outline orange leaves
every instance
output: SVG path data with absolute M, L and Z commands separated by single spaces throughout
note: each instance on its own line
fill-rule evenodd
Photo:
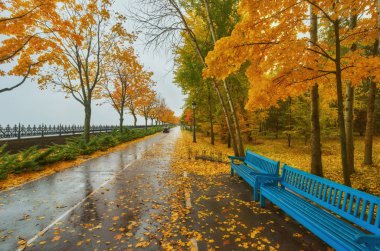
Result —
M 344 57 L 342 61 L 343 79 L 358 85 L 364 78 L 377 73 L 377 63 L 364 57 L 365 53 L 360 47 L 354 52 L 349 49 L 355 43 L 363 45 L 372 45 L 377 35 L 375 10 L 373 1 L 366 0 L 358 1 L 347 0 L 338 2 L 319 0 L 313 2 L 315 6 L 314 11 L 319 18 L 319 39 L 318 44 L 311 44 L 309 40 L 309 23 L 303 21 L 309 18 L 309 1 L 286 0 L 276 1 L 261 1 L 241 0 L 238 11 L 242 20 L 236 25 L 230 36 L 220 39 L 215 45 L 214 50 L 210 52 L 206 58 L 208 68 L 203 71 L 204 78 L 213 77 L 219 79 L 224 79 L 240 70 L 242 65 L 247 62 L 251 63 L 245 72 L 251 84 L 247 108 L 254 110 L 265 108 L 276 104 L 278 100 L 291 96 L 301 95 L 317 81 L 321 84 L 328 84 L 334 81 L 335 64 L 334 60 L 335 54 L 332 21 L 340 19 L 340 37 L 342 45 L 346 47 L 343 51 Z M 352 15 L 359 15 L 355 28 L 349 27 L 349 21 Z
M 186 108 L 184 112 L 184 113 L 183 117 L 184 115 L 183 121 L 186 123 L 184 124 L 191 125 L 192 121 L 192 111 L 188 108 Z
M 53 237 L 51 241 L 54 242 L 59 241 L 61 238 L 61 236 L 57 235 Z
M 152 88 L 155 84 L 151 78 L 154 73 L 144 70 L 142 65 L 138 61 L 137 57 L 132 47 L 126 47 L 122 42 L 112 49 L 107 58 L 106 68 L 107 81 L 102 86 L 103 91 L 101 97 L 106 98 L 117 111 L 122 118 L 124 108 L 129 109 L 134 116 L 137 112 L 147 118 L 156 100 L 156 94 Z
M 47 17 L 53 14 L 56 10 L 56 1 L 38 0 L 14 0 L 12 1 L 2 2 L 0 8 L 2 15 L 0 18 L 0 33 L 3 37 L 0 47 L 0 63 L 6 63 L 13 62 L 15 66 L 9 72 L 9 74 L 18 75 L 26 75 L 27 71 L 31 76 L 37 74 L 37 68 L 35 68 L 29 72 L 28 69 L 31 65 L 38 63 L 38 57 L 47 53 L 49 46 L 44 40 L 45 35 L 42 31 L 41 22 L 46 20 Z

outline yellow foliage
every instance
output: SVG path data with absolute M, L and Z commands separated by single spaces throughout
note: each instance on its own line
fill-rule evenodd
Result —
M 239 7 L 239 13 L 242 19 L 235 27 L 230 36 L 220 39 L 215 45 L 214 50 L 210 52 L 206 58 L 208 68 L 204 70 L 203 74 L 205 78 L 211 77 L 219 79 L 224 79 L 240 70 L 241 66 L 246 62 L 250 63 L 245 73 L 250 83 L 249 99 L 246 108 L 250 110 L 258 110 L 275 105 L 278 100 L 283 100 L 290 96 L 299 96 L 317 82 L 321 85 L 328 85 L 335 82 L 335 44 L 328 39 L 331 34 L 324 34 L 332 29 L 333 20 L 349 19 L 354 14 L 360 14 L 354 29 L 342 24 L 339 30 L 341 45 L 349 49 L 355 44 L 372 45 L 377 37 L 376 22 L 377 16 L 374 12 L 374 2 L 367 0 L 357 1 L 347 0 L 338 2 L 321 0 L 313 1 L 317 14 L 326 18 L 319 20 L 320 31 L 325 39 L 320 39 L 317 44 L 311 44 L 308 34 L 309 30 L 308 22 L 302 21 L 309 18 L 309 2 L 292 0 L 272 1 L 241 0 Z M 358 48 L 354 50 L 347 50 L 340 64 L 343 71 L 342 80 L 349 81 L 354 85 L 360 84 L 363 79 L 373 75 L 377 79 L 380 75 L 379 67 L 380 61 L 379 57 L 366 58 L 364 50 Z

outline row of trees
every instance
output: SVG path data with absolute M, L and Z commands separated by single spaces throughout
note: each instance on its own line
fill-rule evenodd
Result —
M 310 90 L 311 112 L 311 171 L 316 174 L 323 175 L 321 156 L 321 145 L 319 88 L 334 88 L 341 150 L 341 159 L 345 185 L 350 185 L 350 176 L 354 171 L 354 150 L 353 127 L 354 93 L 356 87 L 362 85 L 364 81 L 369 81 L 366 139 L 364 164 L 372 164 L 372 149 L 374 129 L 374 110 L 376 84 L 380 76 L 378 70 L 379 34 L 377 6 L 376 1 L 307 1 L 281 1 L 272 6 L 259 1 L 242 1 L 239 10 L 242 19 L 235 27 L 230 36 L 220 40 L 207 58 L 209 68 L 205 71 L 205 75 L 223 79 L 241 69 L 242 64 L 249 61 L 250 65 L 245 69 L 246 75 L 251 84 L 248 101 L 246 105 L 248 109 L 255 110 L 276 105 L 278 101 L 293 96 L 299 96 Z M 237 57 L 231 57 L 231 53 L 243 56 Z M 226 63 L 220 65 L 221 60 Z M 310 34 L 301 36 L 306 32 Z
M 372 151 L 376 113 L 376 95 L 379 95 L 375 84 L 380 80 L 379 65 L 379 18 L 377 1 L 359 0 L 289 0 L 273 1 L 251 0 L 190 0 L 185 2 L 174 0 L 148 0 L 149 7 L 133 14 L 145 29 L 149 41 L 152 45 L 168 43 L 175 48 L 176 62 L 175 81 L 189 95 L 187 106 L 193 101 L 197 101 L 198 107 L 197 112 L 198 120 L 209 124 L 205 128 L 210 134 L 213 143 L 213 132 L 218 131 L 229 139 L 236 155 L 244 155 L 243 140 L 251 140 L 253 130 L 263 130 L 265 124 L 277 123 L 277 130 L 282 130 L 287 137 L 289 144 L 296 125 L 309 132 L 311 148 L 311 173 L 323 176 L 321 141 L 326 129 L 334 128 L 340 138 L 342 166 L 345 184 L 350 186 L 350 176 L 354 171 L 354 144 L 353 135 L 355 123 L 359 121 L 365 129 L 364 164 L 373 164 Z M 365 119 L 355 120 L 356 110 L 361 104 Z M 184 119 L 188 118 L 191 111 L 187 110 L 184 114 Z M 278 126 L 285 121 L 285 126 Z
M 95 99 L 104 99 L 113 106 L 120 116 L 120 131 L 123 127 L 124 115 L 125 108 L 134 116 L 134 124 L 137 124 L 137 115 L 144 116 L 146 126 L 148 118 L 165 123 L 174 123 L 176 119 L 173 112 L 166 105 L 164 100 L 157 95 L 153 88 L 155 84 L 151 78 L 153 73 L 146 71 L 138 61 L 132 46 L 136 38 L 135 34 L 127 32 L 124 26 L 126 21 L 126 17 L 112 10 L 113 1 L 105 0 L 13 0 L 11 1 L 0 1 L 0 33 L 3 37 L 0 47 L 0 64 L 12 68 L 8 71 L 2 70 L 1 75 L 17 76 L 21 77 L 20 82 L 14 84 L 9 87 L 1 88 L 0 93 L 12 90 L 22 85 L 30 77 L 38 81 L 39 85 L 42 89 L 51 86 L 67 93 L 83 106 L 85 115 L 84 128 L 84 137 L 87 142 L 90 136 L 89 132 L 91 120 L 92 106 Z

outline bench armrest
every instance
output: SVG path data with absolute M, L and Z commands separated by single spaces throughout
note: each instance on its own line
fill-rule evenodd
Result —
M 277 182 L 281 180 L 281 177 L 275 176 L 271 175 L 273 176 L 259 174 L 255 176 L 256 180 L 255 184 L 255 188 L 253 188 L 257 191 L 263 184 L 268 183 L 273 183 Z
M 283 180 L 282 179 L 281 177 L 270 175 L 272 176 L 266 175 L 265 176 L 261 174 L 258 175 L 256 175 L 256 179 L 258 183 L 263 183 L 272 181 L 274 182 Z
M 367 234 L 360 234 L 356 236 L 355 241 L 360 244 L 365 244 L 372 250 L 371 248 L 373 247 L 373 249 L 376 245 L 380 245 L 380 236 Z
M 228 158 L 232 161 L 230 162 L 234 164 L 234 161 L 237 160 L 244 161 L 245 159 L 245 157 L 232 156 L 228 156 Z
M 279 177 L 275 174 L 263 173 L 250 172 L 251 175 L 259 176 L 268 177 Z

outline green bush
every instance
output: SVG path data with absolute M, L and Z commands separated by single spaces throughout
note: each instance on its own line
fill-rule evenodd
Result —
M 0 179 L 6 179 L 9 173 L 11 168 L 17 161 L 18 156 L 16 155 L 11 155 L 7 152 L 5 152 L 5 148 L 8 146 L 5 144 L 0 147 L 0 157 L 1 155 L 0 162 Z
M 10 154 L 5 151 L 6 145 L 0 146 L 0 179 L 6 179 L 9 173 L 15 173 L 17 174 L 30 171 L 36 171 L 43 170 L 45 165 L 61 161 L 73 160 L 77 158 L 81 155 L 89 155 L 99 150 L 104 151 L 119 144 L 126 142 L 149 135 L 150 135 L 162 130 L 161 126 L 146 129 L 126 129 L 122 135 L 117 131 L 105 134 L 92 135 L 90 142 L 86 143 L 82 137 L 68 139 L 64 145 L 54 145 L 43 151 L 37 149 L 37 147 L 31 147 L 16 154 Z

